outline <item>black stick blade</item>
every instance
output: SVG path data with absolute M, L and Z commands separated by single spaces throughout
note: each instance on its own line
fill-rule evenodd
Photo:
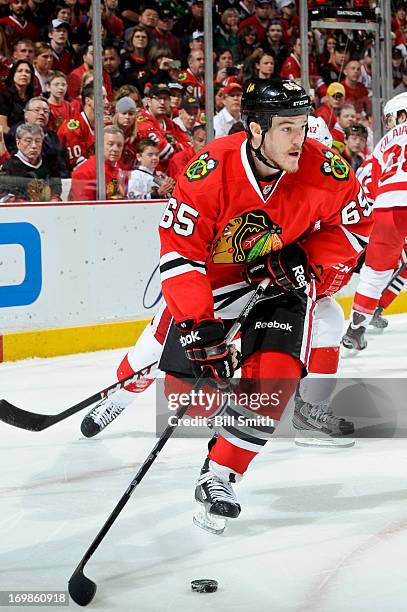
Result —
M 96 593 L 97 587 L 96 583 L 85 576 L 80 566 L 73 574 L 70 579 L 68 585 L 69 593 L 74 602 L 81 606 L 87 606 L 93 599 Z

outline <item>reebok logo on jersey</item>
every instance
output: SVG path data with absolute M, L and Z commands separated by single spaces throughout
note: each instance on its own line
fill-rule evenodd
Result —
M 302 265 L 300 265 L 293 268 L 294 273 L 296 281 L 298 288 L 303 287 L 307 285 L 307 282 L 305 277 L 305 273 L 304 269 Z
M 274 321 L 263 322 L 259 321 L 256 322 L 254 328 L 255 330 L 260 329 L 272 328 L 292 332 L 292 325 L 288 323 L 279 323 L 279 322 L 274 320 Z
M 200 338 L 198 331 L 190 331 L 192 332 L 186 335 L 182 336 L 181 335 L 180 342 L 182 347 L 184 347 L 197 341 L 201 340 L 201 336 Z

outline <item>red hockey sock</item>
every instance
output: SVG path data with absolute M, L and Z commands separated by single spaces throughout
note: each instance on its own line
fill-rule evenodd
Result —
M 320 347 L 311 349 L 310 360 L 308 370 L 310 374 L 334 374 L 337 372 L 339 363 L 340 351 L 339 347 Z
M 152 378 L 140 377 L 140 379 L 135 382 L 128 385 L 124 387 L 125 390 L 134 393 L 140 393 L 147 389 L 154 381 L 156 379 Z M 131 375 L 135 373 L 129 362 L 127 353 L 117 369 L 117 375 L 119 382 Z
M 246 471 L 248 466 L 257 454 L 257 453 L 236 446 L 226 439 L 220 436 L 217 439 L 209 454 L 209 458 L 220 465 L 226 466 L 237 473 L 242 474 Z

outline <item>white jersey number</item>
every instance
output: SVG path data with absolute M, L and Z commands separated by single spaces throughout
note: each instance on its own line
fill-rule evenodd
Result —
M 178 201 L 174 198 L 170 198 L 159 225 L 164 229 L 168 229 L 172 227 L 176 234 L 187 237 L 193 234 L 195 227 L 195 220 L 200 214 L 193 208 L 187 204 L 182 202 L 178 209 Z

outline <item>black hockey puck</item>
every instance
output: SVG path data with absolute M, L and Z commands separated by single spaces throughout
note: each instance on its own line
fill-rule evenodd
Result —
M 200 579 L 191 581 L 191 590 L 200 593 L 211 593 L 217 591 L 218 587 L 218 583 L 216 580 L 208 579 Z

